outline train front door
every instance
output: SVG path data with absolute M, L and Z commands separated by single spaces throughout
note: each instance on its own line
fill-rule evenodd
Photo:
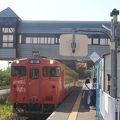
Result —
M 40 83 L 39 85 L 40 81 L 39 82 L 40 78 L 39 73 L 40 75 L 39 70 L 37 67 L 31 67 L 29 70 L 29 76 L 28 89 L 29 97 L 29 101 L 33 103 L 36 103 L 40 101 L 40 96 L 39 98 L 40 92 L 39 94 L 39 89 L 40 85 L 39 87 Z

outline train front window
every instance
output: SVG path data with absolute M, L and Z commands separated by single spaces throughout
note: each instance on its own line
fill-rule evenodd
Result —
M 11 71 L 11 76 L 15 76 L 19 77 L 26 76 L 26 67 L 24 66 L 12 66 Z
M 43 70 L 43 76 L 48 77 L 60 77 L 60 67 L 44 67 Z
M 39 77 L 39 70 L 37 69 L 30 69 L 30 78 L 33 79 L 38 79 Z

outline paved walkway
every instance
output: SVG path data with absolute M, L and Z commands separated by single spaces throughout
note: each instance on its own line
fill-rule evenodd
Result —
M 75 120 L 97 120 L 96 114 L 96 110 L 92 110 L 85 106 L 84 106 L 83 102 L 84 102 L 82 98 L 81 101 L 78 112 L 77 117 L 77 119 Z
M 85 106 L 84 106 L 83 102 L 84 102 L 81 96 L 81 92 L 79 87 L 78 89 L 75 89 L 64 101 L 56 110 L 47 120 L 97 120 L 96 114 L 96 110 L 92 110 Z

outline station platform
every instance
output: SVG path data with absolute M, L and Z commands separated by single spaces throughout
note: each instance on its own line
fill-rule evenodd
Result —
M 78 86 L 78 88 L 76 88 L 73 90 L 74 91 L 70 93 L 59 107 L 46 119 L 49 120 L 97 120 L 96 114 L 96 110 L 92 110 L 87 107 L 83 105 L 83 100 L 81 96 L 82 96 L 81 94 L 81 90 Z

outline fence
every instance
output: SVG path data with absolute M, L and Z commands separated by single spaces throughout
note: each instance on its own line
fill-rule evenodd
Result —
M 115 99 L 111 97 L 111 96 L 106 93 L 102 91 L 100 93 L 100 100 L 101 98 L 100 103 L 100 111 L 104 119 L 105 120 L 115 120 Z
M 100 91 L 100 110 L 101 114 L 104 119 L 105 120 L 120 120 L 120 99 L 116 99 L 112 97 L 106 93 L 102 91 Z

